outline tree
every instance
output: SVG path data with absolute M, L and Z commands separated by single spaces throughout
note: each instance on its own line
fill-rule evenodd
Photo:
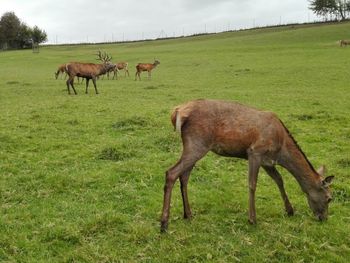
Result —
M 324 16 L 326 19 L 328 15 L 333 15 L 338 19 L 344 20 L 348 17 L 350 10 L 350 0 L 311 0 L 310 3 L 310 7 L 309 7 L 315 14 L 319 16 Z
M 32 29 L 26 25 L 27 24 L 22 23 L 18 32 L 17 39 L 18 47 L 21 48 L 30 48 L 32 45 Z
M 1 17 L 0 22 L 0 33 L 1 37 L 0 38 L 3 46 L 16 48 L 16 39 L 20 30 L 21 24 L 20 20 L 18 18 L 15 14 L 14 12 L 7 12 Z
M 47 36 L 46 32 L 42 30 L 36 26 L 34 26 L 34 28 L 32 30 L 32 39 L 33 43 L 38 44 L 42 43 L 46 41 L 47 41 Z
M 39 44 L 47 41 L 47 35 L 45 31 L 40 29 L 38 26 L 31 28 L 24 23 L 20 21 L 20 19 L 16 16 L 14 12 L 5 12 L 0 19 L 0 48 L 5 49 L 12 49 L 31 48 L 33 44 Z

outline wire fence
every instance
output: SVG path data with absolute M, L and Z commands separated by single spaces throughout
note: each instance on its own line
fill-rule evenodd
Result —
M 303 24 L 314 24 L 327 22 L 332 23 L 338 22 L 338 20 L 332 20 L 324 21 L 326 19 L 308 15 L 307 19 L 300 21 L 284 20 L 282 16 L 277 19 L 275 23 L 267 23 L 261 22 L 257 19 L 253 19 L 240 25 L 236 25 L 232 22 L 228 22 L 219 24 L 205 24 L 194 26 L 190 28 L 184 27 L 175 30 L 167 29 L 169 30 L 162 29 L 137 32 L 109 32 L 102 35 L 95 36 L 87 35 L 79 38 L 60 37 L 62 36 L 57 35 L 49 37 L 49 41 L 45 45 L 58 45 L 81 44 L 119 43 L 144 41 L 160 39 L 164 39 L 179 38 L 200 35 L 236 31 L 256 29 L 256 28 L 275 27 Z

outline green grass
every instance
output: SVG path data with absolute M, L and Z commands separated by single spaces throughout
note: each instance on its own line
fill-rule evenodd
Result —
M 348 262 L 350 257 L 350 154 L 350 91 L 350 48 L 340 48 L 337 41 L 347 36 L 350 29 L 349 22 L 335 25 L 289 27 L 235 32 L 181 39 L 113 45 L 45 47 L 37 54 L 27 51 L 0 52 L 0 262 Z M 333 188 L 334 202 L 331 203 L 329 220 L 322 223 L 315 220 L 295 179 L 283 169 L 279 169 L 282 173 L 290 199 L 296 210 L 295 217 L 286 217 L 277 187 L 264 172 L 260 172 L 256 200 L 258 224 L 254 227 L 247 223 L 248 194 L 247 187 L 247 163 L 241 160 L 219 157 L 211 153 L 199 162 L 192 173 L 189 185 L 189 197 L 194 216 L 190 222 L 182 219 L 182 204 L 178 182 L 174 188 L 168 234 L 160 234 L 159 223 L 162 205 L 164 177 L 165 171 L 176 162 L 181 152 L 181 141 L 170 123 L 170 111 L 176 105 L 196 98 L 205 98 L 233 100 L 277 113 L 289 129 L 316 168 L 323 164 L 327 166 L 329 175 L 337 176 Z M 93 86 L 86 96 L 84 84 L 76 85 L 78 96 L 68 96 L 64 79 L 54 80 L 54 73 L 59 64 L 71 61 L 94 61 L 97 49 L 107 50 L 118 61 L 129 61 L 131 77 L 114 80 L 98 80 L 100 94 L 95 96 Z M 134 66 L 138 62 L 152 62 L 155 57 L 162 63 L 154 70 L 151 81 L 144 72 L 142 81 L 134 81 Z

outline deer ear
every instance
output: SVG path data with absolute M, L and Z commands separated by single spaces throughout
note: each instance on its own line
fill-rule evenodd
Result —
M 329 176 L 325 178 L 322 182 L 323 186 L 326 187 L 330 186 L 331 185 L 334 178 L 334 176 Z
M 326 168 L 323 164 L 317 171 L 318 174 L 323 177 L 326 171 Z

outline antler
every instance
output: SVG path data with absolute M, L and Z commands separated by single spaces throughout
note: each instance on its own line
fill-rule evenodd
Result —
M 98 56 L 97 60 L 99 60 L 103 62 L 104 63 L 110 62 L 112 58 L 112 56 L 109 56 L 105 51 L 102 55 L 102 53 L 100 49 L 96 55 Z

